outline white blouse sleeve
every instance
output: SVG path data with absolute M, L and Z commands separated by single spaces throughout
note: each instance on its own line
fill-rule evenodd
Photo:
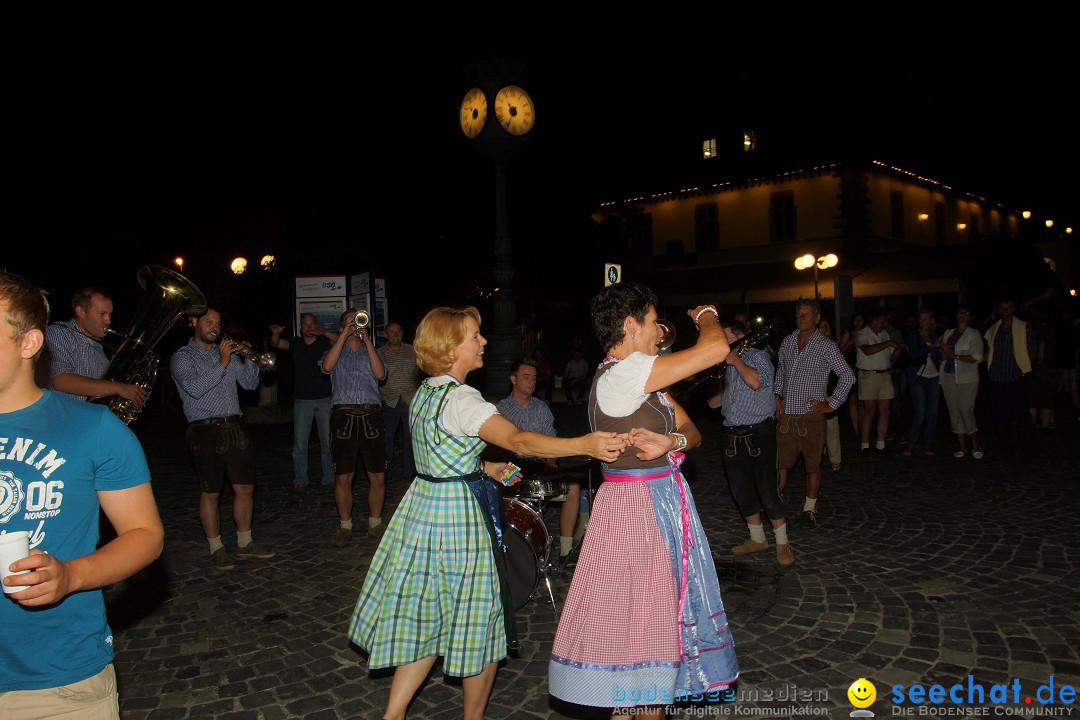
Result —
M 598 405 L 605 414 L 612 417 L 624 417 L 630 415 L 646 401 L 650 394 L 645 392 L 644 387 L 651 373 L 656 357 L 636 351 L 605 372 L 598 381 L 596 390 Z
M 445 429 L 454 435 L 476 437 L 480 428 L 489 417 L 498 413 L 496 406 L 483 398 L 480 391 L 468 385 L 463 385 L 452 392 L 443 409 L 442 418 Z
M 969 327 L 962 336 L 961 341 L 966 340 L 968 352 L 962 352 L 958 354 L 969 354 L 978 362 L 982 362 L 984 358 L 983 345 L 983 338 L 977 331 Z

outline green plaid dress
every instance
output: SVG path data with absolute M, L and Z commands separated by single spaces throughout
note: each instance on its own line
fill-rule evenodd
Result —
M 348 637 L 368 653 L 369 669 L 404 665 L 430 656 L 443 656 L 443 673 L 464 678 L 481 673 L 486 665 L 506 657 L 506 637 L 498 576 L 489 535 L 481 509 L 466 483 L 456 481 L 432 482 L 418 478 L 413 481 L 391 519 L 370 566 L 350 621 Z M 456 383 L 432 384 L 430 379 L 423 381 L 412 403 L 410 420 L 417 471 L 437 478 L 459 476 L 478 471 L 486 443 L 477 437 L 452 436 L 442 425 L 441 411 L 460 388 Z

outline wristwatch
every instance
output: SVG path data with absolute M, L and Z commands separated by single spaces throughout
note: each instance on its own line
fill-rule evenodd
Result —
M 676 440 L 676 451 L 681 451 L 687 449 L 687 439 L 685 435 L 681 433 L 676 432 L 672 433 Z

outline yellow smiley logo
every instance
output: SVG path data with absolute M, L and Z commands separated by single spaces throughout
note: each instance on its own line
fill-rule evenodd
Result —
M 848 690 L 848 698 L 852 705 L 857 708 L 866 708 L 872 704 L 876 698 L 876 689 L 873 684 L 864 678 L 860 678 L 852 683 Z

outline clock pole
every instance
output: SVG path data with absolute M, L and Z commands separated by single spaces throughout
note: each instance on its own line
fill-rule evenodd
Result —
M 494 326 L 489 336 L 489 348 L 485 353 L 485 364 L 487 368 L 485 394 L 491 396 L 505 394 L 509 382 L 510 366 L 523 355 L 523 339 L 516 320 L 516 298 L 512 288 L 513 272 L 506 206 L 506 161 L 497 160 L 493 163 L 495 167 L 496 224 L 494 278 L 498 289 L 493 298 Z
M 507 60 L 480 61 L 465 69 L 470 86 L 461 106 L 461 129 L 470 145 L 493 160 L 495 179 L 495 216 L 496 222 L 493 275 L 498 289 L 493 296 L 493 325 L 484 334 L 489 341 L 485 353 L 485 386 L 482 391 L 485 396 L 492 398 L 503 396 L 510 390 L 509 373 L 511 365 L 523 356 L 523 340 L 516 318 L 516 300 L 512 285 L 513 279 L 512 253 L 508 227 L 506 195 L 507 165 L 533 136 L 535 117 L 531 98 L 520 86 L 524 76 L 524 67 L 519 63 Z

